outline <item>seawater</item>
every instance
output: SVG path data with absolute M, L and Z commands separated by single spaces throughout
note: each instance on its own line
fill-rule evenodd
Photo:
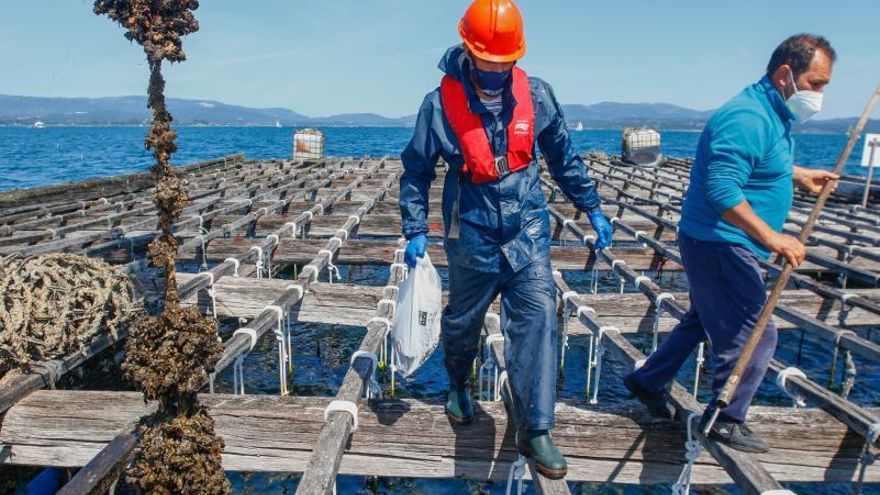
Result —
M 151 158 L 141 147 L 146 128 L 126 127 L 51 128 L 42 129 L 0 128 L 0 189 L 27 187 L 146 170 Z M 294 394 L 301 396 L 334 396 L 349 365 L 349 356 L 356 350 L 365 333 L 364 328 L 298 322 L 294 327 Z M 174 159 L 181 164 L 242 151 L 250 158 L 277 158 L 290 156 L 292 128 L 219 128 L 179 127 L 181 152 Z M 342 476 L 338 480 L 339 494 L 439 494 L 504 494 L 505 483 L 461 480 L 388 479 Z M 410 139 L 410 128 L 330 128 L 326 130 L 328 154 L 338 156 L 396 156 Z M 831 359 L 830 345 L 806 335 L 802 343 L 800 331 L 781 331 L 777 357 L 787 364 L 800 367 L 811 379 L 821 384 L 828 384 Z M 278 393 L 277 356 L 274 339 L 263 338 L 243 363 L 248 394 L 274 394 Z M 412 377 L 397 380 L 397 397 L 433 401 L 443 400 L 446 386 L 442 347 Z M 559 400 L 584 401 L 586 385 L 585 378 L 588 342 L 586 338 L 573 336 L 558 386 Z M 228 473 L 237 494 L 294 494 L 299 478 L 298 474 Z M 830 169 L 845 141 L 845 136 L 798 135 L 797 162 Z M 850 399 L 866 407 L 880 406 L 880 363 L 870 363 L 855 356 L 859 374 Z M 600 396 L 603 403 L 633 401 L 620 383 L 625 365 L 606 353 Z M 572 494 L 670 494 L 669 486 L 630 486 L 614 484 L 571 483 Z M 578 151 L 596 149 L 611 153 L 618 153 L 620 134 L 616 131 L 588 131 L 571 133 Z M 84 378 L 65 385 L 70 388 L 132 390 L 133 384 L 120 382 L 115 371 L 87 370 Z M 383 286 L 389 275 L 388 267 L 340 267 L 345 283 Z M 700 134 L 687 132 L 664 132 L 664 152 L 673 156 L 692 156 Z M 754 404 L 784 406 L 791 402 L 768 378 L 761 386 Z M 814 483 L 787 486 L 802 495 L 824 495 L 848 493 L 852 486 Z M 665 290 L 686 290 L 687 282 L 680 273 L 649 273 Z M 574 291 L 589 292 L 590 273 L 567 270 L 564 276 Z M 219 393 L 232 393 L 231 368 L 217 378 L 216 388 Z M 703 489 L 698 488 L 692 493 L 733 494 L 742 493 L 733 485 Z M 605 274 L 601 277 L 600 292 L 610 293 L 618 290 L 618 280 Z M 681 383 L 692 384 L 694 373 L 693 357 L 678 376 Z M 700 401 L 709 400 L 710 377 L 702 374 Z M 228 339 L 238 322 L 223 321 L 223 337 Z M 864 494 L 880 495 L 880 486 L 867 486 Z M 643 350 L 648 343 L 634 335 L 632 342 Z M 855 156 L 847 172 L 860 173 Z M 287 269 L 279 278 L 293 278 L 292 269 Z M 447 270 L 439 269 L 445 289 Z M 183 266 L 182 271 L 197 271 L 196 266 Z M 24 493 L 24 481 L 16 493 Z M 536 493 L 527 483 L 527 493 Z M 327 281 L 326 271 L 319 280 Z M 869 337 L 876 339 L 879 331 Z
M 40 129 L 21 127 L 0 127 L 0 190 L 23 188 L 147 170 L 152 159 L 143 147 L 146 127 L 115 127 L 48 127 Z M 182 164 L 242 152 L 249 158 L 265 159 L 291 157 L 293 128 L 253 127 L 177 127 L 180 151 L 174 155 L 174 164 Z M 326 128 L 326 153 L 333 156 L 398 156 L 411 138 L 412 129 L 399 127 L 361 127 L 357 128 Z M 797 163 L 831 169 L 847 139 L 844 135 L 795 135 Z M 611 154 L 620 154 L 620 132 L 615 130 L 590 130 L 570 133 L 577 151 L 599 150 Z M 694 155 L 699 136 L 699 132 L 664 131 L 662 149 L 668 156 L 689 157 Z M 858 165 L 863 144 L 860 140 L 847 166 L 846 174 L 857 175 L 866 173 Z

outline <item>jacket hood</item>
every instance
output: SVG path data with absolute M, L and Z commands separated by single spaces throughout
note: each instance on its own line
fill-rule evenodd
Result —
M 470 64 L 463 45 L 459 44 L 448 49 L 442 57 L 437 67 L 443 72 L 452 78 L 460 82 L 465 81 L 470 69 Z

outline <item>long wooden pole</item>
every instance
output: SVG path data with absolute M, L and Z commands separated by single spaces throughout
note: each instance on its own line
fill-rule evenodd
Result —
M 712 418 L 706 425 L 703 434 L 708 435 L 715 423 L 721 410 L 729 405 L 739 385 L 742 376 L 754 353 L 761 339 L 783 291 L 795 267 L 786 261 L 780 274 L 744 347 L 735 367 L 718 396 Z M 842 171 L 880 96 L 880 85 L 878 85 L 863 112 L 835 165 L 833 172 L 839 175 Z M 800 242 L 805 244 L 810 235 L 816 221 L 833 189 L 834 184 L 830 181 L 824 185 L 799 237 Z
M 869 167 L 861 204 L 862 208 L 867 208 L 871 192 L 873 173 L 875 165 L 875 154 L 879 146 L 880 148 L 880 140 L 874 138 L 868 145 L 871 150 L 869 154 L 868 163 Z

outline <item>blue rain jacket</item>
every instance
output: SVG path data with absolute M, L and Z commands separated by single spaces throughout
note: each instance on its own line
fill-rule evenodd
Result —
M 503 255 L 514 272 L 549 254 L 550 240 L 549 215 L 545 198 L 540 186 L 540 171 L 535 161 L 528 167 L 496 181 L 478 185 L 459 178 L 464 162 L 458 141 L 443 112 L 439 88 L 426 95 L 419 111 L 412 140 L 401 155 L 404 171 L 400 181 L 400 202 L 403 235 L 408 239 L 428 232 L 429 187 L 436 176 L 435 167 L 441 156 L 448 165 L 443 194 L 443 215 L 445 231 L 448 235 L 453 203 L 457 193 L 459 198 L 461 232 L 458 239 L 445 239 L 445 246 L 450 264 L 485 272 L 500 272 Z M 537 78 L 530 78 L 530 89 L 536 116 L 536 141 L 547 162 L 550 173 L 563 192 L 579 209 L 586 211 L 599 206 L 601 200 L 584 163 L 573 149 L 563 113 L 549 84 Z M 507 130 L 515 103 L 510 82 L 503 94 L 503 109 L 498 119 L 485 108 L 470 83 L 470 64 L 461 45 L 449 48 L 438 65 L 443 72 L 464 84 L 471 111 L 480 115 L 496 157 L 507 152 Z

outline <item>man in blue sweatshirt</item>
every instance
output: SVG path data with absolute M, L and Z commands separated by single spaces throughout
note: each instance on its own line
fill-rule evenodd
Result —
M 708 122 L 700 139 L 679 226 L 679 247 L 690 288 L 691 309 L 641 368 L 626 377 L 623 383 L 657 416 L 671 417 L 675 414 L 664 393 L 683 364 L 699 343 L 708 338 L 716 358 L 713 391 L 717 395 L 731 373 L 765 303 L 767 291 L 757 259 L 776 253 L 796 267 L 805 260 L 805 247 L 794 237 L 780 233 L 791 208 L 795 184 L 816 193 L 838 176 L 826 171 L 793 166 L 794 143 L 791 136 L 791 122 L 803 122 L 820 111 L 825 86 L 830 82 L 836 53 L 824 37 L 801 33 L 782 42 L 773 53 L 764 77 L 722 106 Z M 729 406 L 723 409 L 709 437 L 746 452 L 767 452 L 767 445 L 745 425 L 749 405 L 766 373 L 776 347 L 777 331 L 771 320 Z M 711 404 L 704 415 L 704 422 L 715 411 Z

